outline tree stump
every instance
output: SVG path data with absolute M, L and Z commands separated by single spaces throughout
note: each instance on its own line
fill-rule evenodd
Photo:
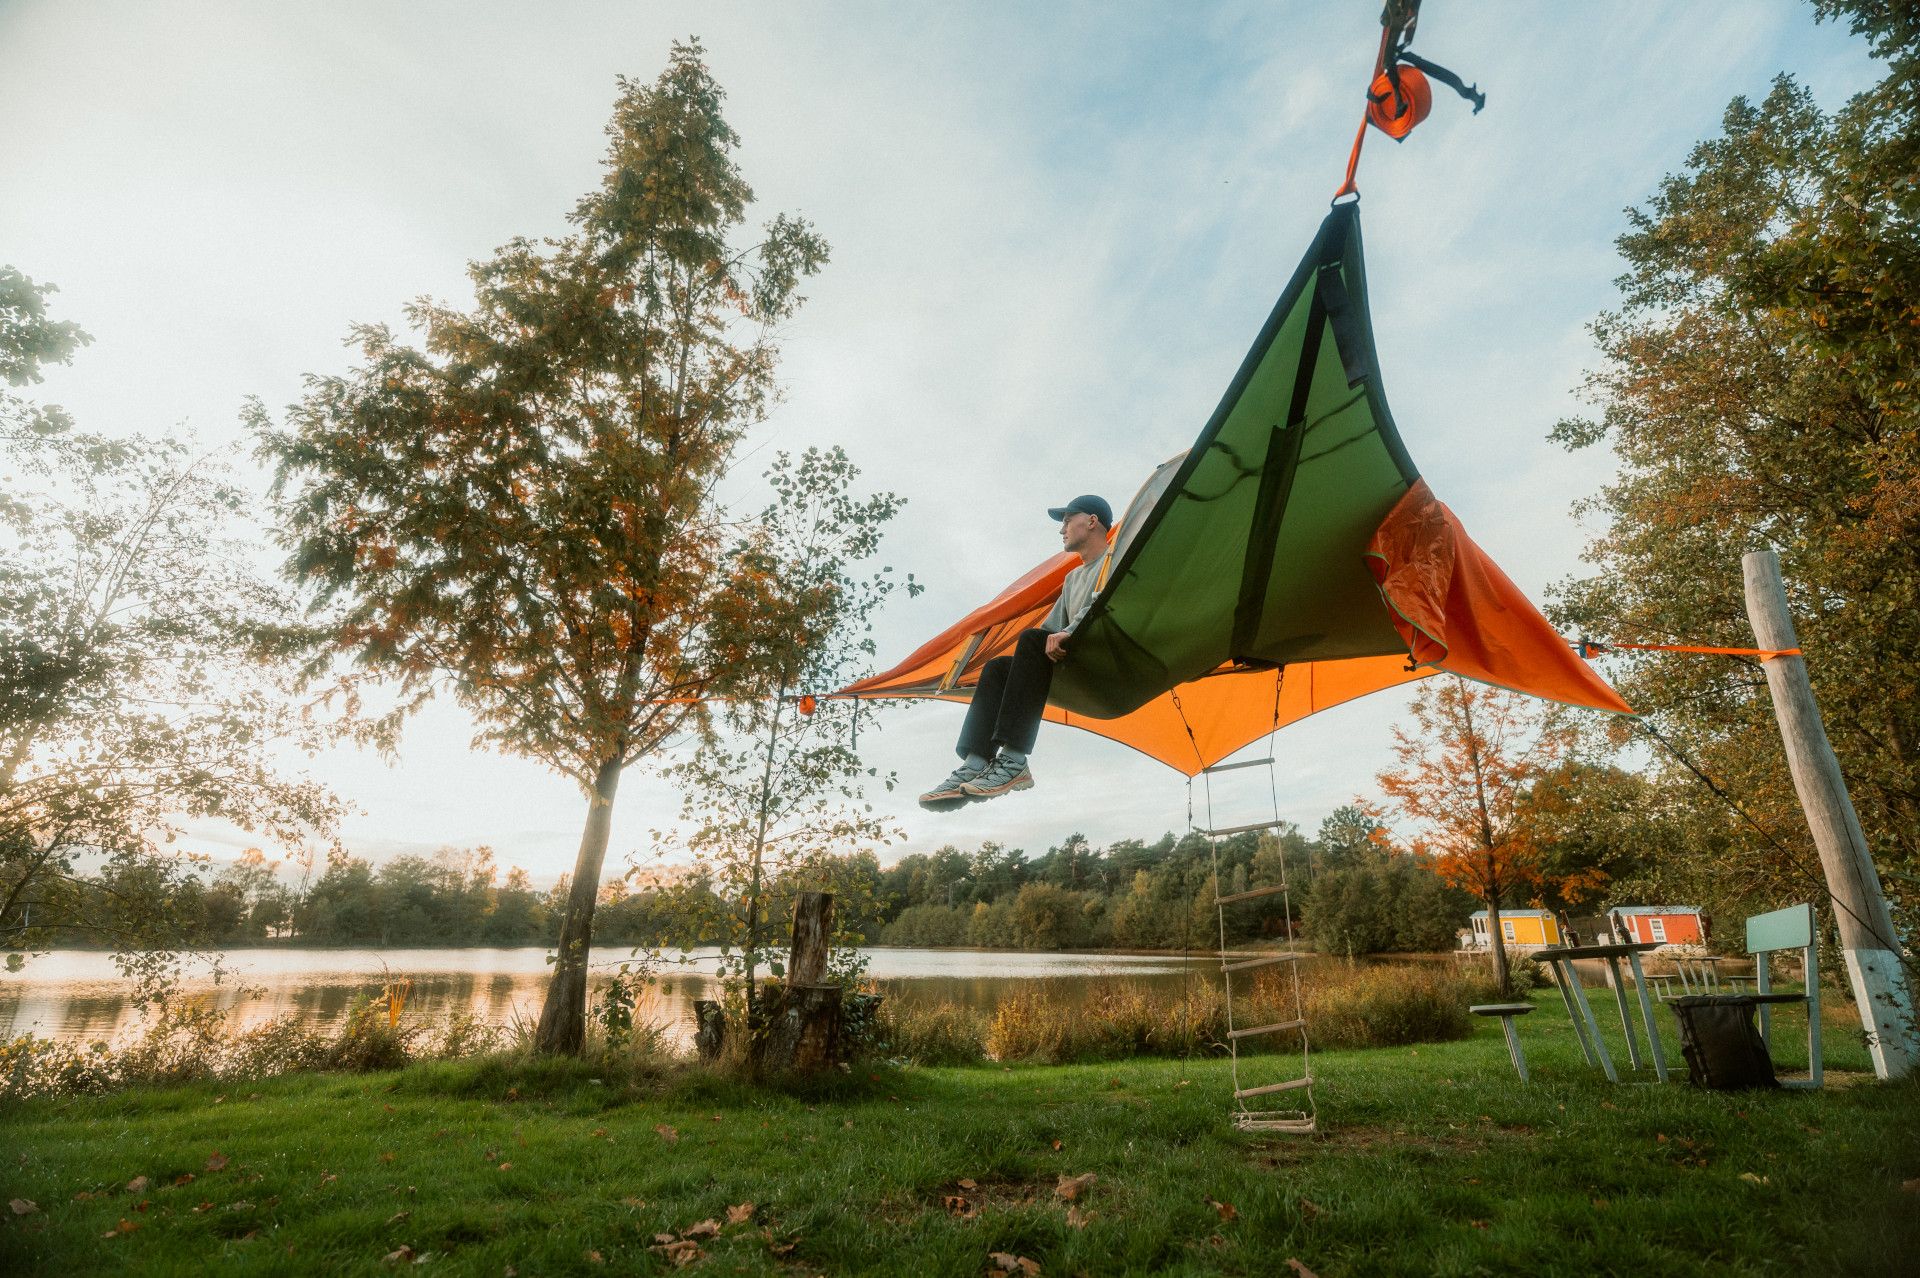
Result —
M 763 1070 L 775 1072 L 815 1072 L 832 1067 L 839 1059 L 842 991 L 839 986 L 825 983 L 834 898 L 831 893 L 805 892 L 795 900 L 787 981 L 765 1001 L 765 1028 L 756 1035 L 756 1064 Z

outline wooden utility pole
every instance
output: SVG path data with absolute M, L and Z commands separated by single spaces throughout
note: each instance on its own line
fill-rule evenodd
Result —
M 1920 1063 L 1920 1037 L 1916 1037 L 1913 1004 L 1907 978 L 1896 951 L 1897 940 L 1875 866 L 1836 757 L 1827 737 L 1802 656 L 1768 658 L 1763 664 L 1794 783 L 1821 859 L 1849 975 L 1879 1078 L 1902 1077 Z M 1775 551 L 1752 551 L 1743 557 L 1746 606 L 1759 648 L 1776 651 L 1798 647 Z

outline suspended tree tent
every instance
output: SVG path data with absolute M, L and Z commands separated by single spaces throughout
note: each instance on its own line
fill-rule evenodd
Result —
M 1110 737 L 1191 776 L 1274 729 L 1366 694 L 1444 671 L 1557 702 L 1617 712 L 1630 709 L 1569 647 L 1422 481 L 1387 408 L 1369 320 L 1357 200 L 1334 205 L 1194 447 L 1158 469 L 1126 510 L 1110 542 L 1100 592 L 1055 671 L 1047 719 Z M 1063 553 L 1038 566 L 887 671 L 840 690 L 844 696 L 969 699 L 984 662 L 1010 651 L 1019 633 L 1045 617 L 1077 557 Z

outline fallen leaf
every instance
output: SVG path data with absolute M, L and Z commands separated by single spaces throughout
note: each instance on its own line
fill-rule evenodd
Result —
M 517 1087 L 508 1087 L 506 1094 L 506 1099 L 510 1101 L 518 1100 L 520 1096 Z
M 1591 1200 L 1593 1207 L 1599 1210 L 1607 1210 L 1610 1206 L 1610 1201 L 1602 1197 L 1596 1197 Z
M 965 1190 L 976 1190 L 978 1186 L 977 1182 L 969 1178 L 963 1178 L 956 1182 L 958 1187 Z
M 1024 1275 L 1038 1275 L 1042 1270 L 1038 1263 L 1028 1258 L 1004 1252 L 994 1252 L 988 1257 L 1000 1271 L 1006 1273 L 1020 1273 Z
M 1055 1151 L 1060 1151 L 1064 1145 L 1061 1139 L 1054 1139 L 1051 1143 L 1051 1148 Z
M 1316 1218 L 1321 1214 L 1323 1209 L 1310 1200 L 1303 1197 L 1300 1201 L 1303 1215 L 1306 1219 L 1311 1220 Z
M 1217 1201 L 1209 1197 L 1205 1200 L 1214 1208 L 1223 1221 L 1231 1221 L 1237 1218 L 1237 1210 L 1232 1203 Z
M 143 1192 L 148 1188 L 150 1181 L 146 1175 L 140 1175 L 126 1183 L 125 1188 L 128 1192 L 137 1194 Z
M 1317 1278 L 1317 1275 L 1298 1259 L 1289 1257 L 1285 1262 L 1288 1267 L 1293 1270 L 1297 1278 Z
M 204 1201 L 190 1209 L 196 1214 L 201 1214 L 214 1209 L 215 1204 L 209 1201 Z
M 720 1233 L 722 1228 L 717 1219 L 709 1218 L 688 1227 L 681 1232 L 683 1238 L 695 1240 L 714 1237 Z
M 603 1255 L 600 1251 L 593 1249 L 589 1249 L 586 1253 L 586 1259 L 591 1263 L 598 1265 L 604 1264 L 605 1260 Z
M 647 1204 L 645 1200 L 632 1196 L 628 1196 L 621 1199 L 622 1204 L 636 1210 L 646 1207 Z
M 1920 1178 L 1914 1178 L 1903 1181 L 1901 1187 L 1904 1192 L 1920 1194 Z
M 1489 1222 L 1475 1219 L 1468 1222 L 1471 1227 L 1482 1230 L 1486 1230 L 1490 1228 Z
M 1070 1205 L 1065 1214 L 1066 1223 L 1071 1229 L 1084 1229 L 1088 1223 L 1089 1217 L 1076 1205 Z
M 416 1252 L 409 1246 L 404 1245 L 386 1254 L 383 1258 L 384 1262 L 391 1265 L 396 1264 L 408 1263 L 414 1260 Z
M 849 1129 L 853 1128 L 854 1124 L 853 1120 L 851 1118 L 844 1120 L 842 1125 L 844 1129 Z
M 251 1201 L 245 1200 L 239 1200 L 229 1205 L 228 1211 L 245 1211 L 252 1210 L 254 1205 Z
M 216 1150 L 208 1159 L 205 1167 L 205 1171 L 214 1172 L 222 1170 L 228 1166 L 229 1160 L 225 1155 Z
M 108 1239 L 123 1235 L 130 1234 L 141 1228 L 140 1224 L 123 1217 L 115 1227 L 105 1232 L 102 1237 Z
M 703 1253 L 700 1247 L 692 1241 L 674 1240 L 649 1249 L 660 1252 L 677 1268 L 685 1266 L 700 1258 Z
M 662 1232 L 654 1235 L 656 1243 L 664 1245 L 676 1242 L 678 1238 L 676 1234 Z
M 1086 1189 L 1097 1180 L 1097 1174 L 1090 1172 L 1075 1176 L 1059 1175 L 1054 1194 L 1069 1202 L 1076 1201 Z
M 511 1161 L 504 1161 L 499 1164 L 498 1169 L 499 1171 L 504 1172 L 510 1170 L 513 1165 Z
M 193 1173 L 183 1173 L 176 1177 L 172 1184 L 176 1187 L 182 1186 L 193 1182 L 196 1178 Z
M 411 1211 L 403 1210 L 396 1213 L 386 1221 L 386 1224 L 391 1225 L 410 1219 Z
M 1656 1133 L 1656 1142 L 1661 1144 L 1668 1143 L 1668 1139 L 1664 1133 Z
M 978 1209 L 973 1207 L 966 1197 L 959 1195 L 945 1195 L 942 1199 L 942 1205 L 950 1214 L 963 1219 L 973 1219 L 979 1214 Z
M 379 1156 L 379 1161 L 386 1163 L 392 1163 L 396 1156 L 392 1151 L 382 1152 Z
M 329 1173 L 323 1173 L 318 1184 L 323 1185 L 336 1181 L 338 1178 L 337 1174 Z
M 744 1202 L 727 1208 L 727 1224 L 738 1224 L 750 1221 L 754 1213 L 755 1205 L 751 1202 Z
M 1766 1185 L 1770 1184 L 1770 1178 L 1750 1172 L 1742 1172 L 1739 1179 L 1758 1185 Z
M 10 1199 L 9 1205 L 13 1214 L 17 1216 L 32 1214 L 39 1210 L 35 1201 L 19 1198 Z
M 597 1139 L 607 1137 L 608 1131 L 605 1127 L 595 1128 L 591 1133 L 591 1137 Z
M 1191 1080 L 1180 1080 L 1174 1085 L 1176 1089 L 1191 1086 Z
M 78 1191 L 73 1196 L 72 1201 L 91 1201 L 96 1195 L 89 1191 Z
M 677 1130 L 669 1124 L 658 1124 L 654 1129 L 659 1136 L 669 1144 L 676 1143 L 679 1138 Z

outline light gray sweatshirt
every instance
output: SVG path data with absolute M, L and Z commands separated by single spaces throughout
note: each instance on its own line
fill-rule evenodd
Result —
M 1102 560 L 1096 559 L 1093 563 L 1080 565 L 1069 572 L 1064 580 L 1060 595 L 1053 608 L 1041 623 L 1039 628 L 1049 632 L 1071 632 L 1087 612 L 1094 598 Z

